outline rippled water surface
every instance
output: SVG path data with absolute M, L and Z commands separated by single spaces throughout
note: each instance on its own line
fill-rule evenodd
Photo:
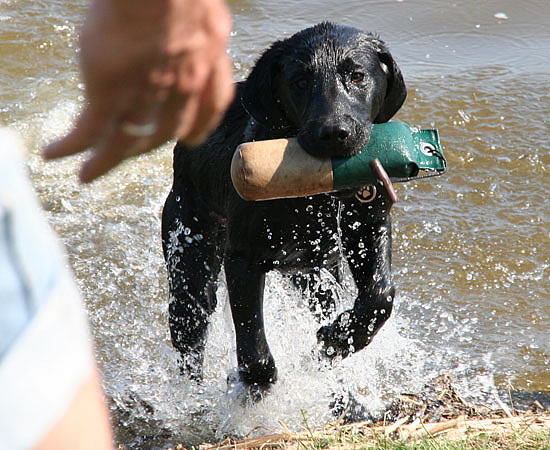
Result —
M 367 349 L 327 369 L 312 356 L 317 325 L 297 292 L 278 273 L 269 274 L 266 290 L 266 318 L 268 338 L 279 367 L 280 381 L 270 397 L 255 407 L 243 409 L 226 395 L 225 375 L 235 366 L 233 332 L 223 279 L 218 292 L 220 306 L 213 319 L 207 348 L 205 384 L 197 387 L 179 377 L 167 327 L 167 286 L 160 241 L 160 210 L 171 183 L 171 144 L 151 155 L 132 160 L 91 186 L 78 186 L 75 176 L 81 157 L 46 164 L 39 158 L 39 148 L 70 125 L 83 100 L 78 75 L 76 38 L 86 1 L 0 0 L 0 122 L 21 131 L 30 148 L 29 165 L 34 183 L 50 220 L 63 239 L 88 308 L 107 394 L 113 401 L 114 424 L 119 439 L 131 448 L 162 448 L 176 441 L 192 443 L 219 438 L 228 433 L 246 434 L 258 427 L 279 430 L 279 419 L 295 429 L 303 423 L 302 411 L 313 426 L 331 420 L 328 406 L 334 394 L 351 394 L 376 414 L 394 394 L 419 390 L 430 378 L 450 371 L 464 396 L 490 400 L 494 391 L 509 386 L 528 391 L 550 391 L 550 145 L 550 32 L 547 25 L 550 3 L 545 0 L 525 1 L 420 0 L 386 1 L 231 1 L 235 24 L 231 46 L 236 79 L 243 79 L 260 52 L 271 42 L 324 19 L 378 32 L 391 47 L 409 86 L 409 98 L 396 119 L 415 125 L 438 127 L 449 164 L 448 174 L 441 178 L 396 186 L 402 201 L 394 207 L 394 270 L 399 292 L 393 316 Z M 353 301 L 353 287 L 345 286 L 344 301 Z

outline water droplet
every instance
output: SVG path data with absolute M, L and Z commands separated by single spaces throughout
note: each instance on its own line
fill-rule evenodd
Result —
M 471 120 L 469 115 L 464 111 L 460 109 L 459 108 L 458 112 L 462 119 L 467 123 L 471 122 L 469 121 Z

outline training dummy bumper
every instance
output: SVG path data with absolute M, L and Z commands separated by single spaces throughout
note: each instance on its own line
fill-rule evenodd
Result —
M 244 200 L 264 200 L 277 198 L 298 197 L 361 187 L 378 183 L 387 173 L 388 179 L 384 183 L 386 189 L 391 188 L 391 181 L 399 182 L 439 175 L 446 171 L 446 162 L 442 152 L 437 129 L 418 130 L 399 121 L 373 125 L 368 144 L 355 155 L 348 158 L 318 158 L 311 155 L 301 148 L 295 138 L 250 142 L 238 146 L 233 157 L 231 168 L 231 177 L 236 190 Z

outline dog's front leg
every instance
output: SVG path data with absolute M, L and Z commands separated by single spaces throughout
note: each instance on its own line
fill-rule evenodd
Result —
M 195 206 L 193 196 L 184 197 L 182 190 L 178 191 L 172 190 L 166 201 L 162 218 L 162 241 L 168 273 L 170 293 L 169 321 L 172 343 L 179 352 L 182 373 L 197 381 L 202 380 L 202 369 L 209 317 L 214 312 L 217 302 L 216 296 L 217 282 L 222 260 L 219 249 L 223 247 L 223 232 L 209 216 L 202 216 Z
M 338 356 L 345 357 L 352 353 L 360 350 L 370 343 L 373 337 L 379 330 L 391 314 L 395 292 L 391 276 L 391 223 L 389 215 L 373 223 L 361 223 L 357 221 L 343 220 L 342 227 L 342 236 L 348 262 L 358 289 L 358 295 L 352 309 L 343 312 L 330 325 L 320 328 L 317 334 L 318 339 L 322 344 L 324 353 L 331 358 Z M 348 218 L 359 217 L 354 215 L 347 216 Z
M 227 284 L 236 337 L 238 368 L 240 380 L 248 385 L 254 385 L 267 388 L 278 379 L 274 360 L 268 346 L 265 334 L 263 318 L 263 302 L 265 279 L 265 273 L 244 257 L 235 255 L 226 255 L 224 263 Z

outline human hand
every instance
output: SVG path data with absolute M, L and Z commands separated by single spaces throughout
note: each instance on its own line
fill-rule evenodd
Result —
M 91 148 L 93 153 L 82 167 L 80 173 L 81 181 L 88 182 L 107 172 L 127 157 L 144 153 L 173 138 L 181 139 L 189 145 L 199 144 L 218 123 L 234 94 L 231 72 L 231 62 L 226 52 L 227 41 L 231 25 L 230 13 L 222 0 L 92 0 L 81 35 L 81 67 L 87 101 L 72 130 L 64 137 L 48 146 L 44 151 L 44 158 L 51 159 L 79 153 Z

